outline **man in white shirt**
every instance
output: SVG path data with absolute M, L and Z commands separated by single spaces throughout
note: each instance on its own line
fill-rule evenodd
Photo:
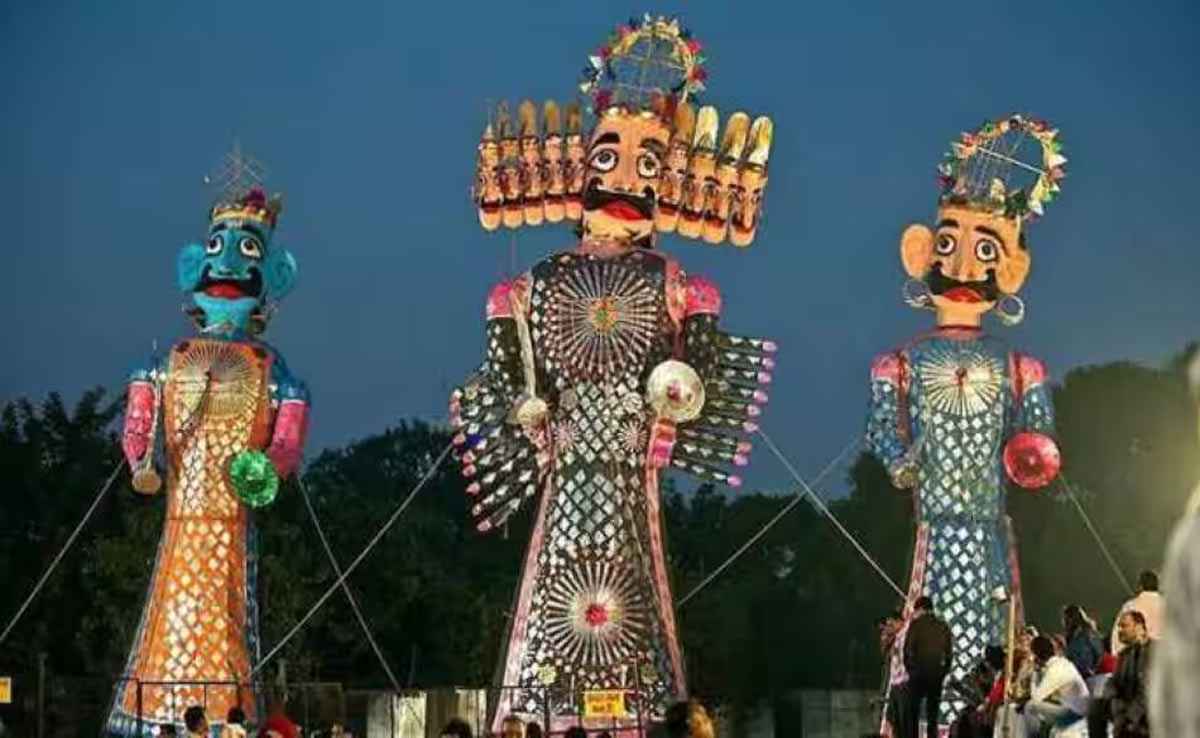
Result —
M 1173 738 L 1200 738 L 1200 610 L 1200 488 L 1198 488 L 1171 539 L 1164 568 L 1164 586 L 1166 605 L 1163 639 L 1151 664 L 1149 716 L 1152 728 L 1151 735 Z
M 1118 635 L 1120 615 L 1128 611 L 1134 610 L 1142 613 L 1150 640 L 1156 641 L 1160 638 L 1163 615 L 1164 601 L 1159 592 L 1159 576 L 1153 571 L 1144 571 L 1139 576 L 1139 593 L 1134 597 L 1123 604 L 1114 621 L 1111 639 L 1112 654 L 1116 657 L 1125 646 Z
M 1035 666 L 1030 699 L 1023 708 L 1028 734 L 1032 736 L 1046 735 L 1051 728 L 1070 724 L 1087 715 L 1089 692 L 1085 682 L 1078 670 L 1067 658 L 1056 654 L 1053 643 L 1049 637 L 1040 635 L 1033 639 L 1031 647 L 1034 656 Z

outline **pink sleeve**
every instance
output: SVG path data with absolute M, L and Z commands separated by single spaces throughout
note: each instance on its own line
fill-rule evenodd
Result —
M 155 403 L 155 392 L 151 382 L 138 380 L 131 383 L 128 388 L 124 428 L 122 439 L 122 445 L 127 462 L 134 468 L 150 450 L 149 445 L 153 430 Z
M 1017 376 L 1021 387 L 1026 390 L 1044 383 L 1046 374 L 1045 366 L 1041 361 L 1025 355 L 1017 354 L 1015 358 Z
M 512 287 L 509 282 L 502 282 L 493 287 L 488 296 L 486 307 L 486 316 L 488 320 L 511 317 L 513 316 L 511 299 Z
M 308 405 L 300 400 L 288 399 L 281 402 L 276 415 L 272 440 L 267 453 L 281 478 L 285 478 L 294 472 L 300 464 L 308 421 Z
M 704 277 L 692 275 L 687 278 L 686 304 L 685 314 L 689 316 L 699 314 L 719 315 L 722 307 L 721 295 L 717 285 Z
M 902 362 L 900 356 L 895 353 L 887 353 L 877 356 L 873 361 L 871 367 L 871 378 L 874 380 L 879 379 L 898 384 L 902 366 Z

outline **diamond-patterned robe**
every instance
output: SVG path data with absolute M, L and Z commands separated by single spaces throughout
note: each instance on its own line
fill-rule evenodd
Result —
M 125 674 L 127 680 L 118 691 L 107 726 L 111 733 L 135 736 L 139 680 L 144 735 L 165 722 L 182 726 L 182 711 L 193 705 L 204 705 L 210 721 L 217 725 L 234 705 L 243 707 L 251 724 L 256 723 L 259 706 L 247 687 L 202 685 L 198 682 L 247 682 L 257 656 L 256 567 L 252 527 L 246 507 L 237 499 L 225 471 L 234 455 L 248 448 L 263 448 L 269 439 L 271 416 L 271 376 L 275 356 L 263 346 L 215 339 L 194 339 L 176 343 L 167 362 L 163 392 L 163 429 L 167 459 L 167 513 L 150 588 Z
M 1021 619 L 1019 570 L 1011 521 L 1005 511 L 1005 481 L 1001 458 L 1005 442 L 1018 431 L 1053 432 L 1053 406 L 1040 362 L 1012 352 L 999 340 L 972 329 L 943 329 L 915 339 L 899 351 L 878 356 L 872 368 L 872 395 L 867 430 L 868 447 L 890 468 L 895 467 L 919 438 L 921 443 L 915 501 L 917 532 L 907 605 L 923 594 L 932 597 L 937 614 L 949 624 L 954 637 L 954 656 L 947 682 L 964 679 L 989 644 L 1004 644 L 1008 606 L 993 599 L 994 588 L 1002 585 L 1018 599 L 1018 615 Z M 952 698 L 943 698 L 941 717 L 944 724 L 950 723 L 964 704 Z M 903 665 L 893 658 L 893 682 L 903 678 Z

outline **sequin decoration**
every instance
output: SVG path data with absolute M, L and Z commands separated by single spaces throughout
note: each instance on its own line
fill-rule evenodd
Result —
M 169 463 L 166 519 L 151 586 L 125 676 L 129 678 L 108 725 L 119 732 L 130 733 L 137 706 L 136 680 L 142 681 L 142 711 L 149 724 L 181 723 L 185 707 L 205 703 L 210 715 L 224 716 L 229 708 L 240 704 L 254 721 L 255 703 L 232 683 L 248 681 L 252 662 L 250 643 L 256 640 L 247 512 L 235 495 L 225 471 L 234 454 L 251 447 L 261 448 L 267 441 L 270 413 L 268 381 L 271 355 L 251 345 L 203 339 L 179 343 L 171 354 L 164 391 L 164 434 Z M 224 686 L 182 685 L 178 682 L 225 682 Z
M 572 566 L 560 575 L 549 591 L 547 611 L 547 634 L 557 649 L 573 663 L 585 666 L 605 666 L 634 659 L 639 642 L 645 636 L 645 602 L 629 574 L 618 565 L 606 561 Z
M 1003 366 L 995 357 L 974 351 L 963 351 L 950 348 L 938 348 L 925 354 L 918 369 L 922 389 L 930 404 L 939 411 L 959 415 L 973 415 L 983 412 L 996 401 L 1001 389 L 1004 372 Z
M 934 334 L 912 342 L 901 353 L 876 362 L 872 380 L 872 401 L 866 437 L 873 452 L 889 465 L 903 458 L 917 438 L 922 440 L 916 487 L 918 542 L 910 580 L 909 600 L 923 593 L 933 599 L 937 612 L 950 626 L 954 640 L 954 658 L 947 681 L 963 681 L 989 644 L 1003 641 L 1007 610 L 992 599 L 992 592 L 1000 586 L 1020 597 L 1005 507 L 1005 482 L 1000 457 L 1006 441 L 1024 429 L 1051 432 L 1052 408 L 1047 388 L 1043 383 L 1017 384 L 1010 372 L 1014 357 L 1002 342 L 983 334 L 967 337 Z M 949 725 L 966 704 L 950 695 L 942 703 L 940 722 Z
M 607 262 L 565 253 L 542 261 L 531 271 L 530 332 L 539 385 L 555 398 L 549 420 L 555 441 L 546 500 L 533 532 L 512 632 L 505 653 L 506 710 L 541 720 L 548 714 L 557 731 L 578 715 L 578 690 L 627 688 L 640 678 L 643 715 L 660 715 L 684 683 L 674 623 L 667 615 L 671 599 L 665 575 L 658 514 L 648 500 L 657 493 L 655 474 L 647 471 L 647 444 L 652 413 L 645 400 L 644 378 L 673 352 L 674 336 L 667 309 L 664 259 L 654 254 L 633 253 Z
M 553 353 L 564 369 L 574 376 L 594 378 L 616 374 L 623 365 L 641 363 L 659 329 L 660 305 L 646 272 L 619 261 L 578 260 L 571 269 L 562 271 L 551 288 L 535 284 L 535 291 L 550 293 L 545 301 L 545 321 Z

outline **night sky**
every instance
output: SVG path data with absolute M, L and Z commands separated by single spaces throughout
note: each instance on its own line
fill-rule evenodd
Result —
M 203 238 L 210 195 L 202 181 L 236 138 L 271 169 L 270 185 L 288 196 L 276 242 L 288 245 L 300 263 L 299 281 L 266 333 L 315 397 L 309 454 L 376 432 L 404 418 L 444 419 L 447 392 L 481 359 L 484 298 L 491 283 L 513 272 L 514 237 L 480 230 L 469 197 L 476 145 L 490 100 L 570 98 L 586 57 L 631 10 L 679 14 L 708 49 L 709 102 L 723 113 L 771 114 L 777 124 L 766 216 L 756 244 L 744 251 L 666 237 L 662 247 L 723 286 L 727 329 L 777 338 L 780 364 L 764 426 L 805 474 L 812 474 L 863 428 L 870 358 L 928 325 L 933 315 L 909 310 L 900 300 L 899 234 L 909 221 L 932 218 L 936 195 L 934 167 L 951 138 L 990 117 L 1024 110 L 1059 124 L 1070 164 L 1062 196 L 1028 232 L 1034 263 L 1023 326 L 994 329 L 1048 364 L 1055 379 L 1077 365 L 1125 358 L 1158 365 L 1200 333 L 1200 245 L 1197 234 L 1200 98 L 1200 4 L 1179 2 L 679 2 L 653 6 L 562 0 L 535 2 L 51 2 L 8 0 L 0 5 L 0 196 L 5 258 L 0 273 L 0 400 L 60 391 L 72 399 L 87 386 L 121 387 L 129 371 L 188 330 L 174 285 L 174 258 L 185 241 Z M 523 269 L 544 253 L 573 245 L 566 227 L 545 226 L 515 233 L 515 262 Z M 782 486 L 787 478 L 777 461 L 760 448 L 747 481 L 752 486 Z

